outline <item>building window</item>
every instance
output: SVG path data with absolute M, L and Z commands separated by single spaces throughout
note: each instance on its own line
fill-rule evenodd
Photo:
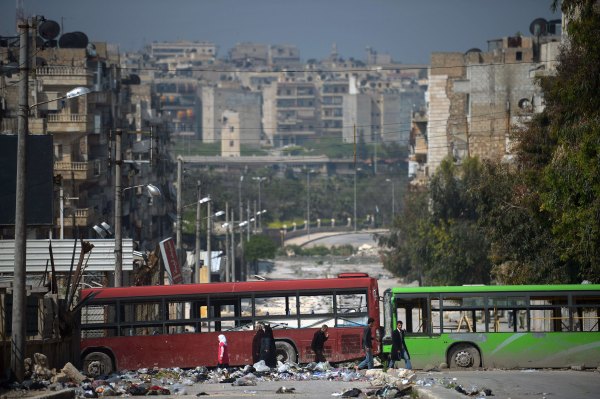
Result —
M 521 61 L 522 59 L 522 53 L 521 51 L 517 51 L 516 54 L 516 59 L 517 61 Z
M 230 126 L 229 130 L 231 130 L 229 131 L 233 133 L 234 131 L 234 126 Z
M 234 141 L 232 140 L 230 140 L 229 145 L 230 147 L 234 147 Z

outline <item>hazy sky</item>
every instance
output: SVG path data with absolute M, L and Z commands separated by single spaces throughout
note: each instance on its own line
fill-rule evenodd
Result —
M 296 44 L 302 59 L 327 57 L 334 42 L 341 56 L 365 59 L 365 48 L 369 45 L 379 52 L 391 54 L 394 60 L 406 63 L 429 63 L 431 52 L 454 51 L 463 52 L 474 47 L 487 50 L 487 40 L 512 35 L 518 32 L 529 34 L 529 24 L 536 18 L 557 19 L 561 16 L 550 10 L 551 0 L 258 0 L 23 0 L 26 15 L 42 15 L 63 24 L 64 32 L 83 31 L 91 41 L 103 41 L 119 44 L 122 51 L 139 50 L 145 44 L 155 41 L 191 40 L 215 42 L 219 47 L 219 56 L 224 56 L 235 43 L 248 41 L 270 44 Z M 15 33 L 15 0 L 0 0 L 0 35 L 9 36 Z

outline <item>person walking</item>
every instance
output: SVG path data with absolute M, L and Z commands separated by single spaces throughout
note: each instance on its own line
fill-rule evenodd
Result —
M 374 368 L 372 345 L 373 338 L 372 335 L 372 327 L 374 322 L 373 318 L 369 317 L 367 321 L 367 326 L 363 329 L 362 343 L 362 347 L 365 352 L 365 359 L 355 367 L 357 370 L 365 368 L 370 369 Z
M 403 323 L 400 319 L 397 322 L 397 327 L 392 333 L 392 346 L 391 355 L 389 363 L 388 368 L 394 368 L 396 361 L 404 360 L 405 362 L 406 369 L 412 369 L 409 352 L 404 339 L 405 335 L 405 330 L 402 329 Z
M 218 347 L 218 367 L 221 368 L 225 368 L 229 367 L 229 358 L 227 341 L 226 337 L 222 334 L 221 333 L 218 337 L 219 342 Z
M 264 325 L 261 321 L 256 324 L 256 332 L 253 338 L 252 345 L 252 360 L 253 364 L 258 362 L 261 358 L 261 342 L 264 335 Z
M 325 362 L 327 361 L 324 355 L 324 345 L 328 338 L 329 337 L 328 332 L 328 327 L 325 323 L 320 329 L 316 331 L 313 337 L 311 344 L 311 348 L 315 354 L 315 362 Z
M 261 340 L 261 346 L 260 353 L 261 351 L 260 360 L 263 360 L 268 367 L 273 368 L 277 366 L 276 352 L 276 348 L 272 329 L 269 325 L 265 325 L 264 330 L 264 334 Z

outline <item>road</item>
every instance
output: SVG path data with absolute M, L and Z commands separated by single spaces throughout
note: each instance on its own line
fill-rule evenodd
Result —
M 545 399 L 589 399 L 599 397 L 600 381 L 600 374 L 597 370 L 589 371 L 555 370 L 483 370 L 474 371 L 417 372 L 414 388 L 418 393 L 418 397 L 431 399 L 480 398 L 485 396 L 479 395 L 467 396 L 459 393 L 455 390 L 444 386 L 450 383 L 460 385 L 468 391 L 475 387 L 480 391 L 487 387 L 496 399 Z M 276 381 L 258 381 L 256 386 L 234 386 L 230 383 L 198 383 L 185 387 L 185 392 L 181 392 L 176 395 L 155 395 L 155 399 L 164 399 L 176 397 L 180 399 L 193 399 L 206 395 L 211 397 L 228 398 L 256 397 L 265 398 L 338 398 L 340 393 L 356 387 L 365 393 L 376 390 L 369 381 L 359 380 L 349 382 L 332 380 L 307 379 L 303 381 L 280 380 Z M 275 393 L 281 387 L 294 388 L 294 394 L 288 396 Z

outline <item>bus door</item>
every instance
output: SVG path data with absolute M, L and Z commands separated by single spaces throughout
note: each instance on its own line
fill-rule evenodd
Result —
M 406 342 L 414 366 L 420 367 L 431 362 L 431 352 L 430 345 L 433 332 L 432 325 L 435 325 L 435 317 L 432 317 L 429 294 L 397 294 L 392 302 L 394 310 L 393 315 L 393 328 L 396 329 L 396 322 L 399 320 L 403 321 L 403 327 L 406 331 Z

